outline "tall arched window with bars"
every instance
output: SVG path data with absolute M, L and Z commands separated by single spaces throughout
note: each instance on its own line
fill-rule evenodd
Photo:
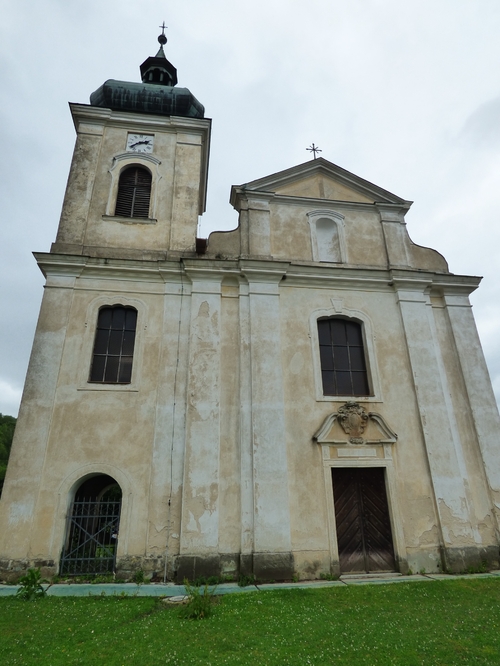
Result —
M 137 317 L 137 312 L 134 308 L 117 305 L 102 307 L 99 312 L 96 334 L 94 344 L 92 363 L 89 382 L 125 384 L 131 382 L 132 368 Z
M 138 166 L 132 166 L 123 170 L 119 177 L 118 191 L 115 210 L 115 215 L 122 217 L 149 218 L 149 213 L 152 179 L 151 173 L 146 168 Z

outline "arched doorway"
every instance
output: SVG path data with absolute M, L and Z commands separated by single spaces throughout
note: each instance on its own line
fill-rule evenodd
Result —
M 61 558 L 60 575 L 74 575 L 114 573 L 115 567 L 122 494 L 120 486 L 110 475 L 97 475 L 83 479 L 77 489 L 68 517 L 65 542 Z

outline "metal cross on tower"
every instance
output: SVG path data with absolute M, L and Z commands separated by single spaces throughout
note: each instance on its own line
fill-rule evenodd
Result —
M 316 147 L 314 143 L 312 143 L 311 147 L 305 149 L 313 153 L 314 157 L 315 160 L 317 158 L 316 153 L 322 152 L 322 150 L 317 147 Z
M 162 34 L 158 37 L 158 41 L 162 46 L 166 44 L 167 42 L 167 37 L 166 37 L 164 32 L 167 27 L 165 24 L 165 22 L 163 21 L 161 26 L 159 26 L 162 30 Z

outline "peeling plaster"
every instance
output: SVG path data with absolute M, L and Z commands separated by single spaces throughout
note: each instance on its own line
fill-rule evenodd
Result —
M 461 517 L 456 516 L 447 504 L 440 498 L 438 502 L 441 519 L 443 535 L 446 543 L 458 548 L 472 545 L 483 542 L 476 530 L 472 530 L 470 523 L 465 523 Z
M 9 512 L 9 525 L 14 526 L 23 521 L 30 520 L 33 512 L 34 506 L 33 502 L 13 502 L 10 507 Z

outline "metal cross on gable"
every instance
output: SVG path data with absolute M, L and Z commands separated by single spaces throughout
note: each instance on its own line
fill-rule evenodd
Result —
M 313 142 L 310 148 L 305 149 L 313 153 L 314 157 L 315 160 L 317 158 L 316 153 L 322 152 L 322 150 L 317 147 Z
M 164 21 L 163 21 L 161 26 L 159 26 L 162 30 L 162 34 L 164 34 L 165 27 L 166 28 L 169 26 L 166 26 Z

